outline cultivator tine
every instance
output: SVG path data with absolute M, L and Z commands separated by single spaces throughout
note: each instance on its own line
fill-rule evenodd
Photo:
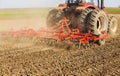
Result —
M 78 41 L 75 45 L 76 50 L 77 49 L 80 49 L 81 47 L 81 45 Z

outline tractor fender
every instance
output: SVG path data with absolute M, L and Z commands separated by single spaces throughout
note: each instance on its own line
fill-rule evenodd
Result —
M 80 4 L 76 9 L 77 11 L 81 10 L 80 11 L 82 10 L 83 11 L 88 8 L 97 9 L 97 7 L 96 6 L 92 4 L 86 4 L 88 3 L 84 4 Z

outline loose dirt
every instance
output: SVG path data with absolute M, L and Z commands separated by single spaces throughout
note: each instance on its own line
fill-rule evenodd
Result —
M 45 19 L 47 18 L 35 17 L 23 17 L 21 18 L 12 18 L 4 19 L 0 19 L 0 32 L 7 31 L 12 29 L 13 30 L 19 30 L 25 28 L 31 28 L 37 30 L 38 30 L 43 27 L 46 27 L 46 23 Z
M 21 38 L 16 39 L 9 36 L 5 37 L 0 37 L 0 76 L 120 76 L 120 32 L 119 27 L 120 29 L 120 15 L 115 15 L 118 17 L 119 23 L 118 32 L 118 36 L 107 40 L 106 45 L 102 46 L 92 46 L 91 48 L 83 49 L 71 49 L 67 50 L 63 48 L 58 48 L 54 47 L 46 46 L 42 44 L 39 44 L 39 40 L 36 40 L 28 38 Z M 37 26 L 37 30 L 42 25 L 44 25 L 45 19 L 40 18 L 44 21 L 40 21 L 39 22 L 40 19 L 38 18 L 32 18 L 32 19 L 6 20 L 0 20 L 0 26 L 3 25 L 5 25 L 3 27 L 5 28 L 10 25 L 12 26 L 13 25 L 20 28 L 25 26 L 22 25 L 31 25 L 31 27 Z M 42 22 L 44 23 L 41 24 L 41 22 Z M 25 22 L 28 21 L 27 23 Z M 7 28 L 8 29 L 11 27 Z

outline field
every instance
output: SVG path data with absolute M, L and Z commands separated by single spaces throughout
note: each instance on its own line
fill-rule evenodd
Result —
M 120 14 L 120 8 L 107 8 L 106 11 L 110 14 Z
M 120 29 L 120 14 L 114 14 L 112 13 L 108 15 L 113 15 L 117 17 L 119 24 L 118 30 L 117 37 L 110 38 L 106 41 L 106 45 L 102 46 L 93 46 L 90 48 L 83 48 L 79 49 L 71 48 L 61 48 L 64 46 L 58 47 L 52 47 L 45 45 L 39 43 L 39 40 L 35 40 L 30 38 L 17 38 L 17 39 L 10 36 L 0 36 L 0 76 L 119 76 L 120 74 Z M 12 30 L 17 30 L 28 27 L 33 29 L 38 30 L 43 27 L 46 27 L 46 22 L 45 24 L 47 12 L 51 9 L 24 9 L 16 10 L 18 9 L 14 10 L 0 10 L 0 32 L 2 32 Z

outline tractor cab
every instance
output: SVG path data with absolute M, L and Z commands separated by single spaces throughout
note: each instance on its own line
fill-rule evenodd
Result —
M 78 6 L 80 4 L 86 3 L 86 0 L 67 0 L 66 3 L 68 6 L 73 6 L 74 5 Z
M 70 6 L 76 5 L 77 6 L 82 5 L 86 6 L 86 5 L 94 7 L 98 7 L 99 9 L 103 9 L 104 7 L 104 0 L 67 0 L 66 3 L 69 7 Z
M 83 0 L 67 0 L 67 4 L 74 4 L 85 3 L 87 1 Z

